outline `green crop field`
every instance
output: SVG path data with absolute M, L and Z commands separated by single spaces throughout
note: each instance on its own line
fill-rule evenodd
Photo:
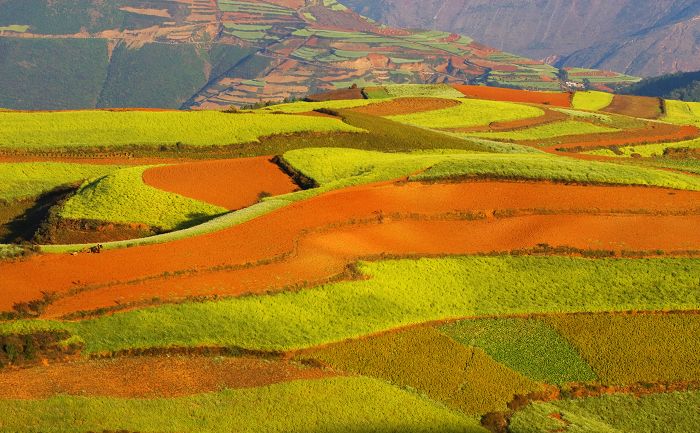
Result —
M 626 185 L 636 185 L 657 186 L 677 189 L 700 190 L 700 180 L 695 176 L 644 167 L 592 161 L 585 161 L 534 154 L 517 154 L 509 155 L 486 154 L 482 155 L 466 155 L 439 163 L 420 174 L 413 176 L 412 180 L 424 181 L 478 177 L 484 177 L 514 179 L 533 179 L 588 183 L 600 183 Z
M 533 380 L 556 384 L 565 384 L 571 382 L 592 382 L 598 378 L 588 364 L 580 357 L 575 348 L 554 329 L 543 322 L 535 319 L 484 319 L 482 320 L 468 320 L 446 325 L 441 328 L 443 332 L 465 345 L 481 347 L 495 360 L 528 377 Z
M 172 230 L 197 224 L 228 212 L 226 209 L 157 189 L 145 184 L 142 179 L 143 173 L 149 167 L 134 167 L 122 169 L 103 177 L 84 183 L 78 190 L 64 205 L 59 213 L 62 218 L 76 220 L 93 220 L 118 223 L 139 223 L 165 230 Z
M 582 110 L 597 111 L 601 110 L 607 107 L 612 103 L 614 95 L 609 93 L 594 91 L 588 91 L 584 92 L 575 92 L 572 104 L 574 109 Z
M 297 170 L 314 179 L 324 187 L 331 189 L 383 180 L 397 179 L 421 171 L 423 172 L 412 176 L 410 180 L 423 181 L 469 177 L 572 181 L 584 183 L 599 183 L 660 186 L 679 189 L 700 190 L 700 180 L 692 176 L 650 168 L 602 162 L 567 159 L 544 154 L 495 154 L 442 151 L 403 153 L 385 153 L 347 149 L 305 149 L 288 152 L 284 156 Z M 293 193 L 299 196 L 316 193 L 312 190 Z
M 696 140 L 691 140 L 673 143 L 661 143 L 642 145 L 626 146 L 617 148 L 616 151 L 608 149 L 597 149 L 592 151 L 586 152 L 588 154 L 605 156 L 609 157 L 628 158 L 636 154 L 642 157 L 662 157 L 667 149 L 683 149 L 681 148 L 695 149 L 700 148 L 700 139 L 694 139 Z
M 132 146 L 158 147 L 163 145 L 220 146 L 242 143 L 253 142 L 264 136 L 308 131 L 319 132 L 359 132 L 360 130 L 334 119 L 328 118 L 258 113 L 228 114 L 215 112 L 143 112 L 135 111 L 123 112 L 89 111 L 83 112 L 27 113 L 8 112 L 0 114 L 0 149 L 43 149 L 58 150 L 76 148 L 120 148 Z
M 8 201 L 33 197 L 41 194 L 62 185 L 71 184 L 92 178 L 106 175 L 119 169 L 121 167 L 109 165 L 96 165 L 61 163 L 35 162 L 25 163 L 6 163 L 0 164 L 0 200 Z
M 505 122 L 543 116 L 544 112 L 538 108 L 513 103 L 472 99 L 460 99 L 461 104 L 457 106 L 439 110 L 394 116 L 389 116 L 389 119 L 402 123 L 421 127 L 446 129 L 451 128 L 459 128 L 484 125 L 494 122 Z
M 666 114 L 663 120 L 671 123 L 680 124 L 686 124 L 700 126 L 700 103 L 694 102 L 688 102 L 669 100 L 665 100 Z
M 408 325 L 452 318 L 541 313 L 559 313 L 643 310 L 694 310 L 700 308 L 700 293 L 697 289 L 700 261 L 689 259 L 586 259 L 558 257 L 460 257 L 436 259 L 396 260 L 360 264 L 359 268 L 368 279 L 330 284 L 298 292 L 286 292 L 273 295 L 237 298 L 223 301 L 160 306 L 77 322 L 31 321 L 0 322 L 0 334 L 33 332 L 39 329 L 66 329 L 85 341 L 85 353 L 113 352 L 130 348 L 213 345 L 268 350 L 282 350 L 311 347 Z M 205 322 L 207 326 L 191 326 Z
M 587 122 L 575 121 L 562 121 L 529 128 L 505 132 L 495 132 L 469 133 L 470 136 L 480 137 L 497 140 L 536 140 L 552 138 L 564 136 L 591 134 L 600 134 L 619 131 L 618 129 L 601 126 Z
M 700 318 L 695 315 L 660 314 L 639 316 L 591 315 L 578 315 L 546 318 L 545 322 L 549 324 L 567 339 L 593 369 L 602 383 L 616 385 L 643 383 L 694 381 L 700 380 Z
M 523 394 L 540 389 L 539 385 L 517 373 L 495 362 L 480 349 L 465 347 L 432 328 L 421 328 L 365 339 L 351 341 L 334 345 L 314 351 L 311 356 L 338 370 L 382 379 L 401 387 L 415 389 L 431 398 L 470 415 L 477 415 L 492 411 L 505 410 L 514 394 Z
M 74 431 L 80 426 L 80 431 L 137 431 L 147 433 L 176 433 L 185 431 L 203 433 L 308 431 L 309 426 L 320 426 L 312 431 L 333 433 L 346 430 L 350 425 L 353 431 L 405 431 L 413 433 L 487 433 L 476 421 L 437 404 L 427 399 L 376 380 L 364 378 L 335 378 L 312 381 L 301 381 L 247 389 L 237 389 L 177 398 L 131 399 L 61 396 L 43 400 L 0 400 L 0 411 L 3 415 L 0 432 L 55 433 Z M 70 408 L 70 416 L 66 416 L 66 408 Z
M 463 94 L 452 87 L 448 85 L 428 85 L 408 84 L 402 85 L 388 85 L 382 86 L 390 97 L 431 97 L 451 99 L 456 98 L 464 98 Z
M 700 423 L 700 413 L 697 409 L 700 405 L 700 392 L 680 392 L 645 396 L 640 398 L 630 395 L 616 395 L 593 398 L 557 401 L 548 403 L 536 403 L 515 414 L 508 430 L 514 433 L 546 433 L 554 431 L 566 432 L 635 433 L 639 432 L 650 433 L 687 433 L 695 430 Z M 551 414 L 561 414 L 562 420 L 557 419 Z

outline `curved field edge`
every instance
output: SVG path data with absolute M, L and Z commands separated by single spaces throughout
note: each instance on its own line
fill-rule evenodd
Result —
M 286 152 L 282 158 L 297 171 L 316 181 L 320 187 L 268 198 L 250 207 L 218 217 L 197 226 L 169 233 L 141 239 L 104 243 L 103 248 L 112 249 L 157 244 L 215 232 L 246 222 L 295 202 L 347 187 L 406 178 L 415 181 L 440 181 L 465 178 L 480 178 L 519 179 L 621 185 L 655 186 L 700 191 L 700 179 L 694 176 L 651 168 L 605 162 L 585 161 L 540 153 L 534 154 L 506 154 L 472 153 L 456 150 L 417 151 L 410 153 L 389 153 L 341 148 L 309 148 Z M 46 245 L 40 247 L 41 251 L 51 253 L 61 253 L 85 250 L 94 244 L 75 244 L 71 245 Z
M 364 279 L 328 284 L 300 291 L 205 302 L 158 306 L 77 322 L 43 321 L 24 320 L 0 324 L 0 334 L 30 333 L 42 330 L 64 330 L 85 341 L 85 353 L 111 353 L 132 348 L 218 346 L 277 351 L 301 349 L 427 322 L 465 318 L 587 312 L 700 310 L 700 293 L 697 289 L 700 261 L 691 259 L 587 259 L 563 257 L 468 256 L 436 259 L 411 259 L 361 263 L 357 266 Z M 200 322 L 207 326 L 193 326 Z
M 97 111 L 79 111 L 74 112 L 24 113 L 7 112 L 0 115 L 0 150 L 35 149 L 48 149 L 54 152 L 58 150 L 83 147 L 112 149 L 133 146 L 164 146 L 168 145 L 219 146 L 257 142 L 261 137 L 302 132 L 366 132 L 361 129 L 349 125 L 337 119 L 283 114 L 253 113 L 230 114 L 207 111 L 179 112 L 150 112 L 128 111 L 119 112 Z
M 301 431 L 318 432 L 353 431 L 390 431 L 466 433 L 487 433 L 476 420 L 449 409 L 433 401 L 374 379 L 358 377 L 298 381 L 255 388 L 229 390 L 180 398 L 130 399 L 62 396 L 41 400 L 0 400 L 0 411 L 4 414 L 0 432 L 56 433 L 68 431 L 81 432 L 111 430 L 123 430 L 156 433 L 190 431 L 213 433 L 244 432 L 278 432 Z M 280 415 L 270 418 L 270 412 Z
M 700 391 L 650 395 L 638 397 L 631 395 L 612 395 L 597 397 L 556 401 L 544 403 L 534 403 L 515 413 L 511 421 L 508 431 L 515 433 L 543 433 L 555 431 L 568 432 L 609 432 L 682 433 L 694 431 L 700 422 L 700 413 L 697 409 L 700 405 Z
M 151 166 L 141 166 L 122 169 L 97 179 L 84 183 L 72 197 L 68 199 L 58 213 L 61 218 L 76 220 L 95 220 L 116 223 L 140 223 L 166 230 L 171 230 L 194 225 L 208 219 L 227 213 L 227 209 L 149 186 L 143 180 L 143 173 Z

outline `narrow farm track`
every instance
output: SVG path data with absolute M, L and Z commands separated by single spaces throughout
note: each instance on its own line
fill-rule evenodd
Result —
M 544 183 L 470 182 L 441 184 L 389 183 L 357 187 L 329 193 L 279 210 L 241 225 L 219 232 L 165 244 L 91 254 L 34 256 L 21 261 L 0 263 L 0 310 L 10 310 L 15 303 L 37 299 L 45 292 L 54 292 L 63 296 L 45 312 L 51 318 L 72 312 L 152 299 L 178 299 L 193 295 L 234 295 L 271 290 L 323 280 L 341 273 L 347 264 L 357 258 L 385 253 L 396 254 L 456 254 L 532 247 L 540 243 L 584 248 L 630 250 L 662 249 L 668 251 L 700 249 L 700 232 L 688 229 L 700 224 L 700 193 L 657 188 L 580 186 Z M 469 216 L 476 213 L 500 216 L 477 221 Z
M 36 399 L 47 398 L 57 395 L 75 395 L 92 397 L 147 398 L 177 397 L 227 389 L 251 388 L 296 380 L 310 380 L 338 376 L 330 371 L 317 368 L 301 367 L 287 361 L 240 357 L 174 356 L 139 356 L 99 360 L 84 360 L 40 366 L 28 369 L 4 370 L 0 373 L 0 399 Z
M 143 177 L 145 183 L 156 188 L 226 208 L 230 210 L 235 210 L 250 206 L 259 201 L 261 194 L 274 195 L 279 195 L 295 191 L 299 188 L 279 167 L 270 161 L 271 157 L 259 157 L 257 158 L 246 158 L 196 162 L 156 167 L 146 170 Z

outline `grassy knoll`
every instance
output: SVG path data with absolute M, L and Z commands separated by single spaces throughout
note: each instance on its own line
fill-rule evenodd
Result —
M 483 348 L 493 359 L 534 380 L 555 384 L 565 384 L 571 382 L 588 382 L 596 380 L 596 375 L 570 344 L 550 326 L 536 319 L 484 319 L 462 321 L 441 327 L 441 330 L 463 344 Z
M 404 115 L 389 116 L 388 118 L 395 121 L 416 126 L 432 128 L 456 128 L 486 125 L 493 122 L 503 122 L 543 116 L 543 111 L 534 107 L 514 103 L 473 99 L 462 99 L 460 105 L 444 109 Z
M 37 196 L 61 185 L 78 182 L 83 180 L 105 175 L 118 170 L 119 166 L 39 162 L 29 162 L 27 163 L 8 163 L 0 164 L 0 200 L 7 201 Z
M 700 103 L 696 102 L 687 102 L 671 100 L 666 100 L 665 103 L 666 111 L 666 115 L 663 120 L 676 124 L 700 126 Z
M 700 190 L 700 180 L 693 176 L 661 170 L 637 166 L 591 161 L 583 161 L 541 154 L 524 154 L 502 155 L 495 154 L 465 155 L 458 158 L 453 158 L 435 165 L 419 175 L 413 176 L 412 180 L 425 180 L 454 179 L 472 177 L 488 177 L 522 179 L 533 179 L 573 182 L 655 186 L 679 189 Z
M 468 135 L 498 140 L 533 140 L 553 138 L 564 136 L 590 134 L 599 134 L 620 131 L 617 129 L 596 125 L 588 122 L 572 121 L 563 121 L 520 130 L 503 132 L 493 132 L 471 133 Z
M 583 92 L 575 92 L 572 104 L 574 109 L 593 111 L 598 111 L 604 109 L 612 103 L 614 95 L 609 93 L 594 91 L 587 91 Z
M 159 306 L 75 323 L 22 321 L 0 324 L 0 334 L 47 328 L 65 329 L 85 339 L 87 353 L 149 347 L 215 345 L 275 350 L 310 347 L 407 325 L 449 318 L 510 314 L 682 309 L 700 309 L 700 293 L 697 289 L 700 262 L 692 259 L 585 259 L 558 257 L 457 257 L 437 259 L 397 260 L 360 264 L 360 269 L 369 279 L 330 284 L 298 292 L 286 292 L 273 295 L 238 298 L 223 301 Z
M 262 136 L 310 131 L 317 132 L 360 132 L 360 130 L 331 118 L 254 113 L 240 114 L 228 114 L 216 112 L 137 112 L 82 111 L 78 112 L 35 113 L 1 113 L 0 118 L 0 149 L 45 149 L 56 150 L 81 147 L 110 149 L 132 146 L 157 147 L 163 145 L 177 145 L 206 146 L 256 142 Z
M 321 433 L 384 431 L 469 433 L 485 433 L 476 421 L 449 410 L 429 400 L 391 386 L 380 381 L 366 378 L 336 378 L 313 381 L 300 381 L 255 388 L 231 390 L 178 398 L 142 399 L 95 398 L 61 396 L 43 400 L 0 400 L 0 411 L 3 415 L 0 432 L 54 433 L 100 431 L 137 431 L 145 433 L 173 433 L 186 431 L 195 433 L 263 432 L 287 432 L 291 431 Z
M 516 413 L 512 420 L 509 430 L 514 433 L 543 433 L 557 431 L 564 433 L 635 433 L 639 432 L 652 433 L 684 433 L 695 431 L 700 423 L 700 413 L 697 409 L 700 405 L 700 392 L 681 392 L 638 397 L 627 395 L 617 395 L 583 399 L 557 401 L 549 403 L 535 403 Z M 564 420 L 557 420 L 550 414 L 561 414 Z
M 78 220 L 94 220 L 121 223 L 139 223 L 167 230 L 187 227 L 228 212 L 226 209 L 168 192 L 146 185 L 143 181 L 143 172 L 150 167 L 132 167 L 119 170 L 106 176 L 84 183 L 75 194 L 64 205 L 58 214 L 63 218 Z
M 643 382 L 652 383 L 662 381 L 685 381 L 700 380 L 700 317 L 693 315 L 673 315 L 618 316 L 606 315 L 577 315 L 547 318 L 545 322 L 551 325 L 573 345 L 578 353 L 589 363 L 601 381 L 606 384 L 621 385 Z
M 515 394 L 522 394 L 541 389 L 539 385 L 493 360 L 480 349 L 463 346 L 433 328 L 419 328 L 397 333 L 391 333 L 372 338 L 350 341 L 319 349 L 311 355 L 338 370 L 382 379 L 399 386 L 415 389 L 431 398 L 470 415 L 477 415 L 493 411 L 504 411 Z

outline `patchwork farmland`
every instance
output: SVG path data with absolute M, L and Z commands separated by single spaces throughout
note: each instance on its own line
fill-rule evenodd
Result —
M 100 110 L 43 112 L 5 110 L 0 113 L 0 432 L 298 432 L 376 431 L 381 432 L 689 432 L 700 423 L 700 176 L 700 110 L 691 103 L 587 92 L 530 91 L 479 86 L 362 84 L 350 89 L 310 95 L 309 100 L 225 111 Z M 320 22 L 345 9 L 333 0 L 310 6 L 292 0 L 261 3 L 219 1 L 229 37 L 267 42 L 276 29 L 304 21 Z M 352 59 L 355 47 L 397 37 L 384 27 L 385 36 L 361 34 L 354 41 L 330 28 L 296 28 L 311 45 L 293 47 L 290 57 L 323 58 L 321 40 L 340 41 L 346 49 L 332 55 Z M 450 50 L 437 34 L 403 35 L 408 59 L 410 44 Z M 208 10 L 202 1 L 196 14 L 204 20 Z

